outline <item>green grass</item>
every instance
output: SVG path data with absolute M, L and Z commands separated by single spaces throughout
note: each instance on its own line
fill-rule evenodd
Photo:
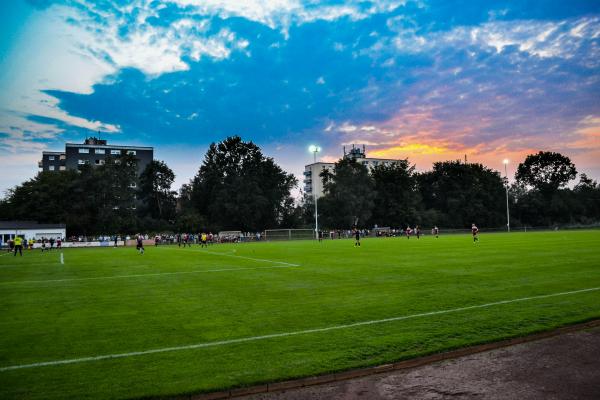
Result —
M 299 331 L 484 304 L 506 300 L 600 287 L 600 231 L 482 235 L 477 245 L 467 235 L 415 238 L 365 239 L 361 248 L 354 248 L 351 240 L 305 241 L 212 246 L 209 253 L 200 248 L 148 247 L 145 255 L 138 255 L 134 248 L 64 249 L 65 265 L 60 264 L 58 252 L 27 252 L 25 257 L 0 256 L 0 367 L 123 353 Z M 112 398 L 121 399 L 218 390 L 379 364 L 470 345 L 517 336 L 600 317 L 600 290 L 543 298 L 349 328 L 113 359 L 0 371 L 0 399 Z M 82 279 L 191 271 L 195 273 L 136 276 L 111 279 Z M 261 268 L 287 265 L 241 257 L 287 262 L 301 266 L 286 268 Z

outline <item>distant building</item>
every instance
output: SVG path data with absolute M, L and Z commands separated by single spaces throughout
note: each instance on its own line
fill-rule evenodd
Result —
M 126 146 L 114 145 L 108 145 L 106 140 L 101 140 L 94 137 L 86 138 L 84 144 L 66 143 L 64 152 L 56 152 L 44 151 L 42 154 L 42 159 L 38 164 L 43 171 L 61 171 L 69 169 L 74 170 L 85 164 L 96 165 L 103 165 L 108 157 L 116 157 L 125 154 L 131 154 L 135 156 L 138 161 L 137 166 L 138 176 L 153 159 L 153 147 Z
M 40 224 L 36 222 L 28 221 L 0 221 L 0 238 L 2 241 L 2 245 L 6 245 L 7 241 L 14 239 L 17 235 L 28 240 L 30 239 L 53 238 L 66 238 L 66 226 L 63 224 Z
M 323 183 L 319 173 L 325 170 L 333 171 L 335 163 L 317 162 L 305 166 L 304 177 L 304 186 L 305 196 L 312 199 L 315 195 L 318 198 L 323 196 Z M 381 165 L 397 164 L 399 160 L 393 159 L 367 158 L 364 144 L 362 148 L 353 146 L 347 153 L 344 146 L 344 158 L 351 158 L 364 165 L 370 170 L 376 166 Z

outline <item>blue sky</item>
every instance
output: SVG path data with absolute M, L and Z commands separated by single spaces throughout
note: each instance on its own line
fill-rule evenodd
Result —
M 16 0 L 0 4 L 0 165 L 5 172 L 0 178 L 0 192 L 34 175 L 42 150 L 62 150 L 66 141 L 80 142 L 85 136 L 98 135 L 116 144 L 155 145 L 156 157 L 167 162 L 177 173 L 177 186 L 188 181 L 196 173 L 208 144 L 234 134 L 255 142 L 286 169 L 300 177 L 304 165 L 313 159 L 306 149 L 311 142 L 322 146 L 322 160 L 337 160 L 344 144 L 366 144 L 369 155 L 409 159 L 421 170 L 429 169 L 434 161 L 467 157 L 499 169 L 503 158 L 510 158 L 513 170 L 526 154 L 540 150 L 559 151 L 571 157 L 581 171 L 600 179 L 600 1 L 454 1 L 400 0 L 328 2 L 289 0 L 260 1 L 192 0 L 148 1 L 88 1 Z

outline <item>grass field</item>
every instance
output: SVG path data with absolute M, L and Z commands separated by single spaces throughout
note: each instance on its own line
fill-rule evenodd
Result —
M 354 248 L 351 240 L 304 241 L 229 245 L 216 245 L 209 248 L 148 247 L 143 256 L 131 248 L 64 249 L 64 265 L 57 252 L 27 252 L 25 257 L 0 256 L 0 399 L 133 398 L 218 390 L 373 365 L 521 335 L 600 317 L 600 231 L 483 234 L 477 245 L 467 235 L 415 238 L 365 239 L 361 248 Z

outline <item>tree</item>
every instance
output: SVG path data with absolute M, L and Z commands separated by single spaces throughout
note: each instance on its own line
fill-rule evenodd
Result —
M 580 217 L 580 222 L 587 223 L 596 222 L 600 221 L 600 185 L 585 174 L 581 174 L 579 183 L 575 187 L 573 191 L 576 198 L 576 202 L 580 208 L 577 213 Z
M 278 226 L 293 204 L 289 192 L 298 183 L 293 175 L 285 173 L 272 159 L 264 156 L 258 146 L 251 142 L 244 142 L 239 136 L 233 136 L 217 144 L 211 144 L 198 173 L 191 183 L 192 193 L 191 205 L 198 213 L 205 216 L 209 225 L 217 229 L 227 229 L 258 230 Z
M 400 160 L 398 163 L 387 165 L 382 164 L 375 167 L 372 171 L 375 192 L 372 223 L 381 226 L 391 226 L 396 227 L 403 226 L 408 223 L 416 222 L 419 218 L 420 198 L 420 194 L 417 188 L 417 179 L 414 166 L 410 166 L 408 160 Z
M 356 225 L 365 226 L 371 218 L 375 199 L 374 183 L 367 168 L 353 159 L 345 158 L 337 162 L 332 173 L 326 170 L 320 175 L 324 183 L 324 196 L 318 200 L 318 209 L 323 225 L 333 228 L 348 228 Z
M 148 164 L 140 176 L 139 180 L 138 195 L 138 199 L 141 204 L 138 208 L 139 215 L 143 217 L 149 217 L 155 220 L 160 220 L 165 221 L 174 220 L 176 208 L 176 192 L 170 189 L 175 179 L 175 173 L 162 161 L 154 160 Z
M 425 209 L 435 209 L 438 213 L 430 214 L 439 217 L 440 221 L 425 221 L 430 224 L 453 227 L 465 227 L 474 222 L 480 226 L 495 227 L 505 224 L 505 190 L 499 173 L 487 168 L 480 164 L 469 163 L 469 164 L 458 161 L 435 162 L 432 172 L 426 172 L 419 175 L 419 186 Z
M 534 188 L 539 191 L 548 199 L 560 188 L 565 186 L 568 182 L 576 177 L 577 173 L 575 166 L 569 158 L 559 153 L 551 152 L 541 151 L 536 154 L 528 155 L 523 163 L 519 164 L 516 175 L 516 181 Z

